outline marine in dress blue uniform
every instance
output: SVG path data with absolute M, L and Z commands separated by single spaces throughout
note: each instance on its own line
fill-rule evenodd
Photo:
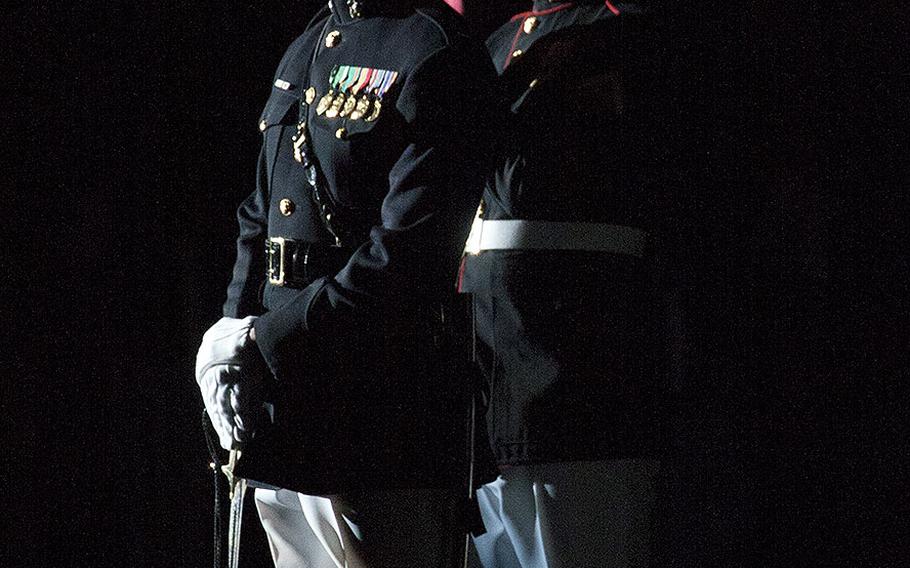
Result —
M 479 489 L 478 497 L 487 531 L 474 539 L 484 568 L 645 566 L 649 556 L 649 532 L 661 446 L 662 340 L 654 322 L 660 318 L 658 262 L 666 196 L 659 119 L 663 110 L 653 89 L 661 72 L 659 52 L 650 43 L 655 17 L 643 4 L 596 1 L 558 2 L 535 0 L 531 10 L 515 16 L 488 39 L 488 47 L 511 106 L 499 165 L 487 187 L 467 248 L 460 289 L 473 294 L 478 356 L 488 387 L 487 431 L 500 476 Z
M 480 191 L 488 149 L 484 133 L 496 106 L 495 72 L 481 44 L 468 38 L 459 16 L 439 0 L 331 0 L 283 56 L 258 125 L 263 137 L 256 190 L 240 205 L 236 263 L 222 314 L 233 321 L 250 316 L 258 357 L 274 379 L 263 387 L 273 418 L 260 421 L 250 441 L 251 417 L 228 416 L 244 435 L 243 455 L 234 473 L 259 485 L 257 501 L 277 565 L 445 566 L 452 533 L 450 497 L 464 470 L 462 381 L 452 375 L 445 317 L 461 250 Z M 420 491 L 444 491 L 443 500 L 422 500 Z M 445 523 L 433 525 L 422 520 L 442 517 Z

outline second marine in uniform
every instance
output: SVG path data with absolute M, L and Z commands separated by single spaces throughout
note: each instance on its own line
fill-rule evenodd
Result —
M 602 0 L 559 3 L 536 0 L 531 11 L 519 14 L 492 35 L 487 44 L 512 108 L 498 163 L 467 245 L 462 290 L 473 294 L 479 359 L 488 383 L 487 429 L 500 476 L 477 491 L 487 532 L 474 540 L 484 568 L 560 566 L 599 568 L 648 565 L 651 514 L 660 462 L 662 381 L 659 371 L 663 345 L 654 323 L 659 317 L 656 287 L 663 186 L 658 161 L 660 138 L 653 123 L 654 96 L 647 85 L 660 66 L 648 46 L 647 32 L 654 16 L 639 3 L 613 4 Z

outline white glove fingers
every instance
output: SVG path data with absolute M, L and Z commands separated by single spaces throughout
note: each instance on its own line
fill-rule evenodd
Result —
M 233 429 L 233 440 L 235 441 L 235 445 L 238 444 L 243 444 L 249 441 L 252 437 L 252 432 L 244 430 L 236 426 Z
M 255 418 L 252 412 L 253 400 L 248 397 L 240 396 L 240 392 L 247 392 L 235 388 L 231 390 L 231 403 L 235 427 L 244 432 L 249 432 L 255 427 L 253 422 Z M 243 419 L 247 416 L 247 420 Z
M 233 407 L 231 392 L 232 385 L 240 378 L 239 367 L 227 365 L 217 365 L 210 368 L 203 376 L 199 386 L 208 414 L 213 426 L 218 434 L 220 444 L 224 449 L 229 450 L 235 446 L 235 440 L 233 434 L 235 426 L 235 413 Z
M 233 438 L 232 434 L 233 430 L 233 425 L 225 415 L 217 412 L 213 413 L 208 411 L 209 418 L 219 438 L 219 443 L 223 449 L 228 450 L 232 449 L 233 443 Z
M 258 384 L 248 384 L 244 382 L 233 384 L 230 389 L 232 406 L 235 412 L 242 412 L 249 409 L 253 401 L 259 399 L 259 391 Z
M 230 415 L 234 414 L 234 406 L 231 402 L 231 390 L 226 388 L 221 388 L 217 390 L 215 397 L 215 408 L 217 408 L 219 413 L 230 416 Z
M 258 415 L 249 409 L 261 403 L 258 399 L 262 377 L 245 371 L 242 367 L 252 345 L 248 331 L 256 319 L 255 315 L 240 319 L 223 317 L 207 330 L 203 337 L 196 359 L 196 378 L 210 419 L 219 437 L 219 442 L 224 449 L 236 448 L 240 443 L 251 438 Z M 241 416 L 247 416 L 245 423 Z
M 218 429 L 223 421 L 222 418 L 225 414 L 226 409 L 224 405 L 219 402 L 220 394 L 217 384 L 211 383 L 207 383 L 207 388 L 203 397 L 207 413 L 214 426 Z
M 246 424 L 243 417 L 247 414 L 243 406 L 236 398 L 232 396 L 231 399 L 232 410 L 234 418 L 234 425 L 242 430 L 246 430 L 252 424 Z

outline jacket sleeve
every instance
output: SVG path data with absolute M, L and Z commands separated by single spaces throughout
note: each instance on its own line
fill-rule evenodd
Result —
M 458 261 L 480 193 L 491 143 L 485 133 L 502 99 L 495 92 L 495 72 L 484 51 L 445 47 L 423 61 L 404 84 L 396 106 L 404 119 L 407 145 L 388 175 L 388 187 L 381 209 L 380 222 L 371 229 L 368 240 L 357 249 L 345 267 L 333 277 L 319 279 L 278 310 L 266 313 L 256 321 L 257 343 L 274 375 L 282 380 L 298 354 L 325 340 L 335 345 L 353 344 L 363 340 L 365 326 L 387 331 L 397 321 L 408 322 L 408 314 L 453 291 Z
M 240 205 L 237 212 L 239 227 L 239 234 L 236 245 L 237 252 L 232 279 L 227 290 L 227 299 L 223 306 L 224 317 L 240 318 L 261 313 L 260 290 L 265 278 L 265 257 L 264 250 L 267 233 L 268 201 L 264 148 L 260 152 L 257 168 L 257 181 L 256 188 Z

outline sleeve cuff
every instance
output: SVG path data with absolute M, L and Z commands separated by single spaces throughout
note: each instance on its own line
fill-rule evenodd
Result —
M 327 278 L 321 278 L 299 292 L 291 301 L 277 309 L 266 312 L 255 321 L 256 344 L 270 370 L 277 380 L 292 380 L 302 369 L 300 364 L 305 358 L 306 344 L 312 342 L 309 336 L 315 319 L 313 309 L 317 299 L 324 294 Z

